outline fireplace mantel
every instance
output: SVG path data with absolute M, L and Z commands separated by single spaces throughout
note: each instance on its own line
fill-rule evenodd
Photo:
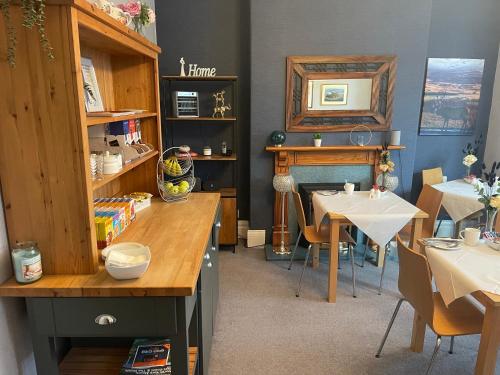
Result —
M 314 166 L 337 165 L 377 165 L 379 161 L 379 157 L 383 147 L 382 145 L 354 146 L 353 145 L 315 146 L 270 146 L 266 147 L 266 151 L 275 153 L 274 170 L 275 174 L 285 174 L 289 172 L 291 166 Z M 279 245 L 281 233 L 281 200 L 277 191 L 275 195 L 274 207 L 273 244 L 275 246 Z M 289 245 L 288 216 L 288 202 L 285 200 L 285 219 L 284 223 L 285 241 Z M 403 150 L 406 146 L 389 146 L 388 150 Z M 373 167 L 373 180 L 375 181 L 378 175 L 378 169 Z

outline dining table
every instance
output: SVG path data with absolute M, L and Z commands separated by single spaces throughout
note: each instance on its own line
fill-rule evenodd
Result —
M 421 234 L 423 220 L 430 216 L 416 207 L 390 191 L 386 191 L 379 199 L 371 199 L 369 191 L 354 191 L 351 195 L 341 191 L 333 195 L 314 192 L 312 200 L 314 211 L 314 220 L 317 230 L 325 218 L 329 220 L 330 234 L 330 244 L 328 294 L 328 302 L 332 303 L 336 302 L 339 237 L 341 225 L 354 225 L 367 235 L 382 248 L 406 225 L 411 221 L 412 227 L 410 241 L 410 246 L 417 247 Z
M 426 256 L 437 288 L 447 306 L 457 299 L 466 296 L 471 296 L 484 306 L 485 310 L 478 355 L 476 360 L 475 375 L 494 375 L 498 350 L 500 346 L 500 252 L 491 248 L 482 241 L 477 246 L 470 246 L 464 245 L 458 249 L 450 250 L 445 250 L 430 246 L 426 246 L 422 243 L 420 249 Z M 425 322 L 415 313 L 412 336 L 411 349 L 416 352 L 422 352 L 425 336 Z
M 474 185 L 467 182 L 462 179 L 458 179 L 437 184 L 431 185 L 436 189 L 443 193 L 442 205 L 453 221 L 457 225 L 463 220 L 476 213 L 484 209 L 484 205 L 478 201 L 479 195 L 474 189 Z M 459 233 L 455 233 L 456 236 Z

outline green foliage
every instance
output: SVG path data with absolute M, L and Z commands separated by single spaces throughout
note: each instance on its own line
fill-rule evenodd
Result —
M 322 137 L 320 133 L 314 133 L 313 135 L 313 139 L 322 139 Z
M 32 29 L 35 25 L 38 30 L 40 42 L 43 49 L 46 53 L 49 59 L 54 59 L 53 49 L 47 37 L 45 26 L 46 21 L 45 8 L 45 0 L 21 0 L 21 6 L 23 13 L 23 20 L 22 25 L 28 29 Z M 6 30 L 8 37 L 8 49 L 7 56 L 8 62 L 11 67 L 15 67 L 16 61 L 15 59 L 17 42 L 15 29 L 11 19 L 10 8 L 12 0 L 0 0 L 0 9 L 4 18 Z

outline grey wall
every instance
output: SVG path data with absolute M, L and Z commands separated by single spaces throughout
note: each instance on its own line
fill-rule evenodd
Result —
M 486 164 L 489 166 L 495 161 L 500 161 L 500 150 L 499 146 L 500 140 L 500 57 L 497 62 L 497 68 L 495 77 L 494 90 L 490 115 L 489 127 L 484 158 Z M 499 58 L 500 56 L 500 50 L 499 52 Z
M 158 43 L 162 50 L 160 58 L 160 75 L 178 75 L 180 70 L 179 60 L 182 56 L 187 63 L 196 63 L 200 66 L 217 67 L 217 75 L 239 75 L 239 119 L 238 123 L 239 143 L 237 148 L 238 152 L 238 206 L 240 213 L 240 218 L 248 218 L 249 206 L 249 129 L 250 125 L 249 114 L 249 16 L 249 0 L 170 0 L 157 2 L 156 7 L 158 19 L 157 29 Z M 192 136 L 197 136 L 198 132 L 194 131 Z M 219 145 L 211 145 L 213 149 Z
M 482 133 L 484 138 L 487 134 L 494 81 L 498 55 L 498 48 L 500 40 L 500 2 L 496 0 L 482 0 L 478 1 L 460 0 L 433 0 L 431 27 L 429 36 L 428 57 L 436 57 L 485 58 L 485 65 L 476 133 L 471 136 L 418 136 L 417 157 L 415 161 L 415 175 L 412 195 L 416 197 L 421 188 L 421 170 L 438 166 L 442 166 L 445 174 L 450 179 L 462 178 L 466 170 L 461 161 L 463 156 L 462 150 L 468 142 L 473 143 L 476 137 Z M 481 163 L 477 162 L 473 169 L 476 173 L 480 172 Z M 485 151 L 483 143 L 481 154 Z
M 0 298 L 0 374 L 21 374 L 32 375 L 36 373 L 34 365 L 30 336 L 27 327 L 27 318 L 25 306 L 23 299 L 15 298 Z M 12 276 L 12 270 L 9 247 L 6 234 L 3 205 L 0 197 L 0 282 L 4 281 Z
M 410 188 L 416 144 L 417 125 L 419 117 L 419 105 L 423 80 L 432 7 L 431 0 L 377 0 L 373 1 L 355 0 L 347 1 L 313 0 L 309 1 L 251 0 L 251 119 L 251 227 L 270 229 L 272 222 L 273 192 L 271 177 L 273 173 L 273 157 L 264 151 L 271 130 L 284 129 L 285 109 L 285 58 L 289 55 L 394 54 L 399 57 L 395 97 L 395 108 L 392 127 L 402 130 L 402 142 L 408 149 L 402 153 L 404 176 L 403 180 L 406 191 Z M 287 133 L 287 144 L 298 145 L 311 144 L 311 134 Z M 324 139 L 324 144 L 348 144 L 348 133 L 328 133 Z M 386 133 L 377 133 L 372 142 L 380 144 Z

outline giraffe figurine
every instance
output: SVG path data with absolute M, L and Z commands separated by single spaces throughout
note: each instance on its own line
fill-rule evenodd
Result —
M 221 117 L 219 118 L 224 118 L 225 111 L 227 110 L 231 110 L 231 106 L 229 105 L 225 105 L 225 101 L 224 97 L 225 93 L 225 89 L 224 91 L 214 93 L 213 96 L 215 99 L 215 104 L 214 111 L 212 117 L 214 118 Z

